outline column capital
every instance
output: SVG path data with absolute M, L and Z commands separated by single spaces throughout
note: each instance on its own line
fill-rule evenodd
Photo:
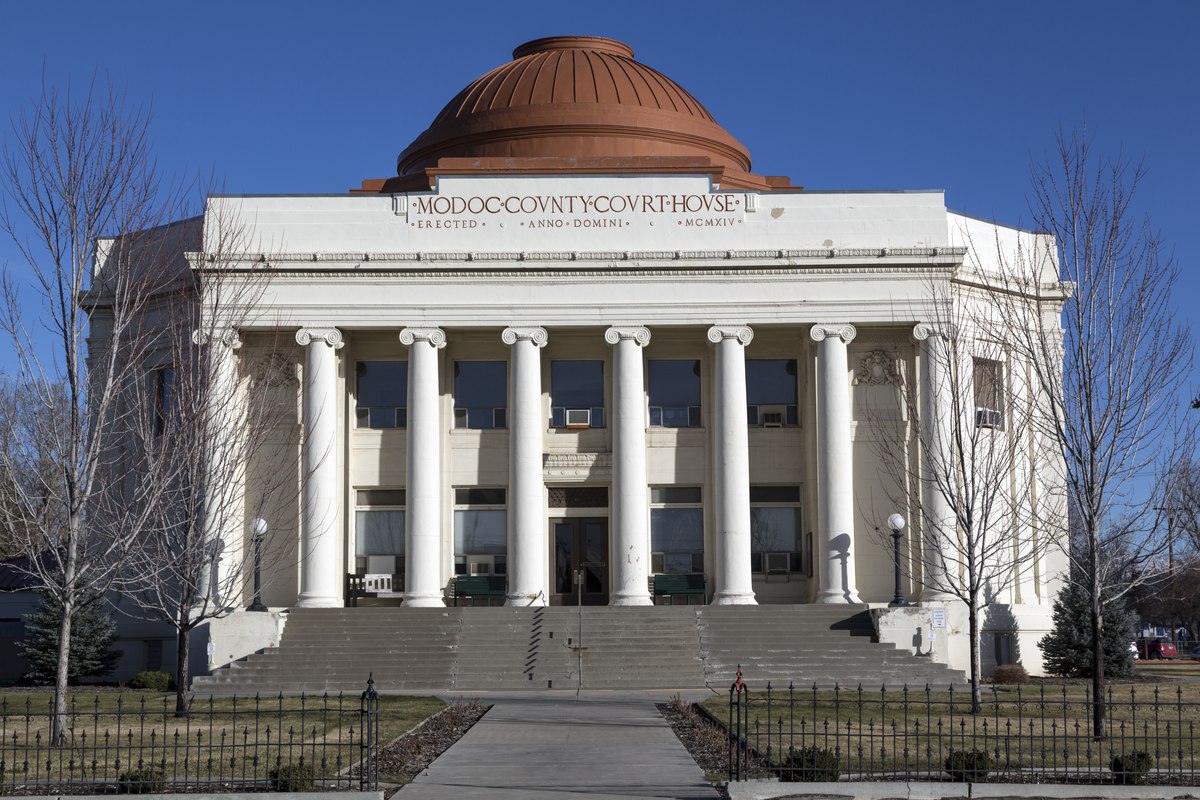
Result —
M 715 344 L 725 339 L 735 339 L 743 346 L 747 345 L 752 341 L 754 333 L 752 329 L 748 326 L 722 325 L 715 325 L 710 327 L 707 333 L 707 337 L 709 341 Z
M 427 342 L 436 349 L 441 349 L 445 347 L 447 342 L 445 332 L 439 328 L 403 328 L 399 334 L 399 341 L 406 346 L 410 346 L 419 341 Z
M 952 323 L 938 323 L 922 322 L 914 326 L 912 333 L 913 338 L 918 341 L 924 341 L 932 337 L 953 338 L 957 336 L 957 327 Z
M 344 344 L 342 332 L 336 328 L 302 328 L 296 332 L 296 342 L 305 347 L 316 341 L 321 341 L 336 350 L 342 348 Z
M 511 346 L 522 340 L 527 340 L 531 342 L 537 347 L 544 347 L 548 342 L 548 334 L 544 327 L 509 327 L 502 331 L 501 338 L 503 343 Z
M 622 340 L 632 340 L 640 347 L 645 347 L 651 341 L 651 334 L 648 328 L 635 326 L 615 326 L 607 329 L 604 335 L 605 341 L 611 345 L 616 345 Z
M 192 340 L 194 344 L 201 346 L 212 344 L 220 345 L 232 349 L 239 349 L 242 343 L 238 331 L 234 328 L 228 327 L 209 330 L 197 329 L 192 332 Z
M 827 323 L 814 325 L 809 332 L 810 338 L 817 343 L 831 337 L 839 337 L 845 345 L 849 343 L 857 336 L 857 329 L 851 323 Z

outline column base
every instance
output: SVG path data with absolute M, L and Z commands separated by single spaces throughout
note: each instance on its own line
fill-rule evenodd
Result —
M 921 593 L 919 602 L 922 604 L 934 604 L 943 605 L 961 602 L 959 598 L 950 593 L 936 590 L 931 590 L 927 589 Z
M 654 604 L 648 592 L 642 593 L 638 593 L 616 594 L 610 595 L 609 606 L 649 606 Z
M 820 593 L 813 603 L 818 604 L 860 605 L 864 603 L 859 598 L 856 592 L 834 592 L 829 591 Z
M 547 602 L 544 593 L 540 592 L 533 594 L 513 594 L 507 595 L 504 605 L 506 607 L 539 607 L 546 606 Z
M 338 608 L 343 607 L 344 603 L 340 597 L 321 595 L 309 595 L 301 594 L 297 601 L 296 606 L 302 608 Z
M 445 603 L 442 594 L 416 594 L 406 593 L 402 603 L 402 607 L 412 608 L 423 607 L 445 607 Z
M 744 592 L 725 591 L 714 593 L 711 603 L 713 605 L 758 605 L 753 591 Z

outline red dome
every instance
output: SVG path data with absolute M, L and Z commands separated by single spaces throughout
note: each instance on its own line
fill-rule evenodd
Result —
M 537 39 L 515 49 L 512 60 L 477 79 L 456 95 L 437 116 L 431 125 L 398 156 L 397 175 L 408 176 L 436 166 L 441 158 L 553 158 L 579 160 L 619 157 L 682 157 L 706 159 L 714 166 L 746 174 L 750 169 L 749 152 L 717 123 L 701 103 L 668 77 L 634 60 L 630 46 L 602 37 L 566 36 Z

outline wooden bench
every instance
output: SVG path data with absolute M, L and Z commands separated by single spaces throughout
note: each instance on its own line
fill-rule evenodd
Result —
M 453 579 L 450 584 L 450 597 L 454 601 L 454 605 L 458 605 L 458 598 L 471 598 L 471 605 L 475 604 L 475 598 L 482 597 L 490 602 L 490 598 L 497 597 L 502 598 L 506 596 L 507 586 L 507 579 L 505 575 L 478 575 L 474 576 L 459 576 Z
M 690 604 L 692 596 L 696 596 L 701 598 L 700 602 L 705 604 L 707 596 L 705 575 L 696 573 L 687 574 L 657 574 L 652 577 L 651 590 L 656 602 L 659 597 L 670 597 L 670 604 L 674 603 L 674 596 L 684 596 Z

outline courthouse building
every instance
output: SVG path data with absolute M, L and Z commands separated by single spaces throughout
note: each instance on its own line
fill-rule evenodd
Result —
M 212 197 L 206 221 L 241 219 L 253 241 L 221 269 L 269 265 L 270 279 L 255 311 L 211 341 L 241 378 L 265 377 L 279 404 L 278 434 L 290 458 L 249 465 L 246 476 L 294 475 L 295 493 L 266 512 L 249 508 L 243 529 L 219 531 L 232 554 L 248 546 L 253 516 L 264 515 L 269 526 L 264 597 L 271 608 L 344 606 L 350 586 L 380 605 L 442 606 L 457 576 L 502 575 L 503 603 L 521 606 L 580 602 L 621 606 L 651 605 L 654 575 L 702 575 L 703 601 L 716 604 L 888 603 L 894 593 L 890 514 L 904 515 L 902 593 L 911 601 L 945 602 L 927 578 L 938 570 L 921 531 L 942 506 L 909 470 L 899 475 L 881 448 L 882 440 L 907 442 L 909 467 L 924 458 L 911 418 L 916 407 L 944 417 L 953 407 L 933 365 L 946 344 L 947 304 L 961 308 L 993 253 L 1039 237 L 947 211 L 942 191 L 814 191 L 753 172 L 749 153 L 685 88 L 637 60 L 628 45 L 597 37 L 551 37 L 521 45 L 511 60 L 466 85 L 399 156 L 394 177 L 369 180 L 343 195 Z M 1065 560 L 1032 521 L 1014 532 L 1013 573 L 989 594 L 1008 622 L 990 624 L 1028 636 L 1023 656 L 1046 626 Z M 1023 402 L 1018 372 L 1002 342 L 980 340 L 973 358 L 977 401 L 966 423 L 1004 435 L 1005 414 Z M 1017 497 L 1039 497 L 1054 490 L 1036 467 L 1032 443 L 1010 477 Z M 213 262 L 196 253 L 191 268 L 212 273 Z M 762 119 L 732 121 L 731 129 L 771 123 Z M 966 245 L 984 242 L 982 261 Z

